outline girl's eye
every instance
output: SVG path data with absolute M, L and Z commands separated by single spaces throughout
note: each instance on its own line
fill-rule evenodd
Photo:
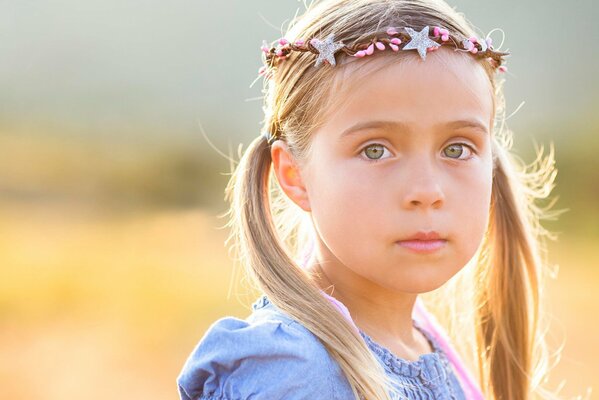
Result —
M 463 143 L 455 143 L 450 145 L 443 149 L 443 152 L 447 157 L 460 160 L 467 160 L 472 156 L 473 150 L 471 146 L 467 144 Z M 382 156 L 386 150 L 389 154 L 389 150 L 382 144 L 374 143 L 376 144 L 371 144 L 363 148 L 361 152 L 365 154 L 368 159 L 372 162 L 376 162 L 382 160 Z
M 464 160 L 469 159 L 472 153 L 472 148 L 468 145 L 464 143 L 455 143 L 446 147 L 443 151 L 444 154 L 450 158 L 459 159 Z M 462 158 L 460 157 L 464 154 L 468 155 Z
M 373 162 L 380 161 L 381 157 L 385 150 L 389 151 L 387 149 L 384 145 L 378 144 L 370 144 L 362 149 L 361 153 L 365 153 L 369 160 Z

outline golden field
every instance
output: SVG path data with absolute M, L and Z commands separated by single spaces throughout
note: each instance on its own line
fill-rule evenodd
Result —
M 245 317 L 256 294 L 242 284 L 242 294 L 234 292 L 227 298 L 232 277 L 232 263 L 223 244 L 228 232 L 221 228 L 225 222 L 209 212 L 198 210 L 141 214 L 125 218 L 89 217 L 75 209 L 52 209 L 20 206 L 3 206 L 0 210 L 0 261 L 2 276 L 0 283 L 0 399 L 42 398 L 49 400 L 78 398 L 95 399 L 177 399 L 176 377 L 186 358 L 211 322 L 225 315 Z M 565 344 L 561 361 L 550 376 L 553 387 L 565 379 L 564 398 L 573 398 L 599 382 L 599 348 L 594 341 L 598 336 L 599 286 L 598 255 L 593 242 L 562 236 L 559 241 L 551 244 L 550 261 L 560 264 L 558 278 L 549 285 L 550 306 L 554 320 L 550 336 L 552 345 Z

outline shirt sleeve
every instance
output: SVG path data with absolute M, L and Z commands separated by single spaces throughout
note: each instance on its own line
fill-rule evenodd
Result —
M 232 317 L 225 317 L 214 322 L 191 353 L 177 379 L 180 400 L 269 400 L 284 399 L 288 400 L 313 399 L 349 399 L 353 397 L 349 384 L 341 369 L 319 340 L 302 325 L 296 322 L 268 320 L 256 322 L 250 322 Z

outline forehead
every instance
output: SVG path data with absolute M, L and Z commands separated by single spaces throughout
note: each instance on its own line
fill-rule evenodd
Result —
M 346 125 L 364 120 L 380 119 L 399 120 L 423 129 L 427 126 L 458 119 L 479 119 L 491 131 L 494 112 L 493 91 L 489 78 L 482 65 L 469 54 L 456 52 L 452 49 L 442 47 L 437 51 L 429 52 L 423 62 L 415 51 L 398 55 L 390 52 L 377 54 L 370 59 L 346 58 L 339 64 L 332 82 L 330 108 L 327 113 L 326 125 Z

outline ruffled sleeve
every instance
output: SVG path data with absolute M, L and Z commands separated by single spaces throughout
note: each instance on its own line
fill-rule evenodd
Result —
M 262 320 L 250 322 L 232 317 L 224 317 L 213 323 L 187 359 L 177 379 L 178 388 L 181 400 L 232 400 L 313 399 L 317 398 L 336 399 L 353 398 L 349 385 L 340 368 L 319 340 L 302 325 L 294 321 Z

